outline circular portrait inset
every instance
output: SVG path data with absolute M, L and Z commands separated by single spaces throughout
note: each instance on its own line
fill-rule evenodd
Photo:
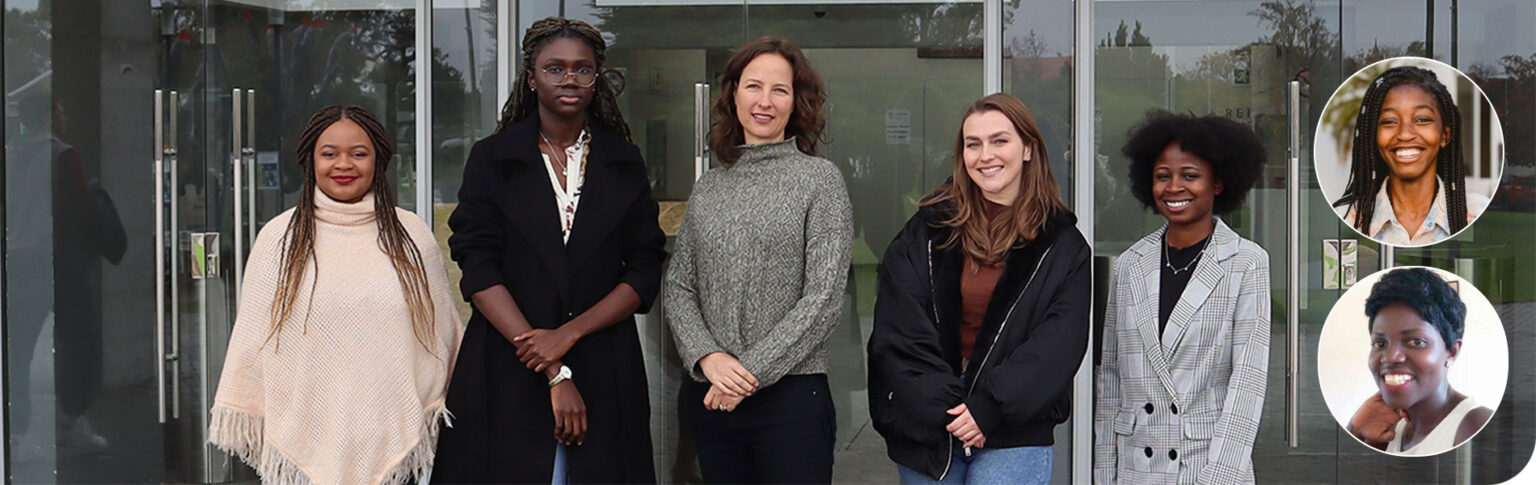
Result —
M 1453 274 L 1436 268 L 1402 267 L 1372 274 L 1343 294 L 1329 313 L 1322 330 L 1318 352 L 1318 373 L 1322 394 L 1334 419 L 1351 435 L 1368 447 L 1399 456 L 1430 456 L 1449 451 L 1471 439 L 1488 423 L 1503 395 L 1508 371 L 1508 348 L 1501 322 L 1490 302 L 1467 281 Z
M 1504 163 L 1505 142 L 1499 119 L 1486 95 L 1467 75 L 1446 64 L 1427 58 L 1398 57 L 1369 64 L 1344 81 L 1329 99 L 1314 135 L 1313 159 L 1320 190 L 1345 224 L 1374 241 L 1397 246 L 1424 246 L 1450 238 L 1471 225 L 1487 207 L 1499 183 Z

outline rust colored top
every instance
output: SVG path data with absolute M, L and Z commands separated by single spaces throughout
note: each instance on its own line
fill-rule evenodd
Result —
M 989 266 L 967 255 L 965 268 L 961 277 L 961 293 L 962 301 L 960 339 L 962 358 L 971 359 L 973 348 L 994 289 L 1003 271 L 1003 265 Z M 989 219 L 1000 216 L 1005 206 L 988 201 L 986 205 Z

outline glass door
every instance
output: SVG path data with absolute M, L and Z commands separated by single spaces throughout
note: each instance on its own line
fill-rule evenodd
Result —
M 295 203 L 303 182 L 293 152 L 302 128 L 316 108 L 331 104 L 360 104 L 374 111 L 397 140 L 397 154 L 387 172 L 407 209 L 415 203 L 415 12 L 411 1 L 330 6 L 284 1 L 159 0 L 148 3 L 48 0 L 7 3 L 5 11 L 6 316 L 8 480 L 23 483 L 67 482 L 218 483 L 253 479 L 252 471 L 207 443 L 208 416 L 235 315 L 246 255 L 264 223 Z
M 1235 2 L 1205 3 L 1177 2 L 1098 2 L 1094 8 L 1096 91 L 1097 158 L 1103 161 L 1095 175 L 1095 250 L 1098 263 L 1109 269 L 1120 253 L 1165 222 L 1156 212 L 1143 209 L 1129 189 L 1129 162 L 1120 152 L 1132 128 L 1151 110 L 1227 117 L 1253 128 L 1265 145 L 1267 155 L 1261 175 L 1242 208 L 1222 218 L 1239 235 L 1264 247 L 1270 256 L 1272 305 L 1268 389 L 1252 458 L 1258 481 L 1334 482 L 1336 459 L 1341 450 L 1335 424 L 1323 403 L 1313 363 L 1322 322 L 1341 292 L 1338 286 L 1325 284 L 1323 256 L 1325 241 L 1349 238 L 1313 182 L 1309 161 L 1312 128 L 1336 76 L 1337 46 L 1315 41 L 1326 38 L 1326 32 L 1311 32 L 1312 36 L 1286 36 L 1299 14 L 1305 27 L 1327 30 L 1338 24 L 1337 13 L 1301 2 Z M 1108 271 L 1104 271 L 1097 292 L 1106 292 Z M 1221 24 L 1224 30 L 1197 27 Z
M 745 41 L 768 35 L 789 39 L 800 45 L 826 83 L 827 139 L 821 154 L 840 169 L 853 206 L 854 256 L 846 291 L 842 320 L 829 337 L 829 381 L 837 415 L 837 463 L 855 464 L 834 469 L 834 480 L 896 482 L 896 467 L 885 454 L 885 444 L 869 420 L 867 339 L 872 331 L 877 269 L 888 245 L 918 207 L 912 202 L 951 176 L 955 141 L 965 110 L 984 94 L 982 4 L 962 2 L 918 2 L 871 5 L 780 5 L 775 2 L 748 1 Z M 1054 470 L 1063 478 L 1068 468 L 1063 460 Z M 1057 449 L 1068 450 L 1069 443 L 1058 441 Z

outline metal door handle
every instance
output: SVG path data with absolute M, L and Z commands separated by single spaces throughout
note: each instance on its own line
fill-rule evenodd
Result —
M 174 195 L 178 189 L 178 164 L 179 128 L 178 121 L 180 101 L 178 92 L 173 90 L 169 92 L 169 108 L 167 133 L 171 142 L 166 150 L 167 167 L 170 184 L 168 196 L 170 219 L 169 231 L 172 236 L 171 247 L 164 249 L 170 254 L 176 254 L 180 246 L 180 231 L 178 207 Z M 167 356 L 162 353 L 162 358 L 171 363 L 171 419 L 180 420 L 180 368 L 179 363 L 180 331 L 179 292 L 173 288 L 170 292 L 170 329 L 171 353 Z M 170 262 L 170 275 L 179 275 L 179 258 L 171 257 Z
M 234 246 L 235 254 L 233 287 L 236 305 L 241 299 L 243 272 L 242 263 L 245 259 L 245 247 L 244 180 L 243 172 L 244 150 L 242 123 L 244 119 L 243 112 L 243 89 L 234 87 L 232 95 L 232 133 L 231 148 L 234 213 Z
M 165 157 L 171 149 L 165 142 L 164 129 L 164 91 L 156 88 L 153 92 L 153 144 L 154 150 L 153 169 L 154 244 L 155 290 L 156 297 L 155 320 L 156 371 L 158 414 L 158 422 L 164 424 L 167 418 L 165 389 L 166 385 L 165 364 L 163 360 L 165 354 L 166 306 L 166 274 L 165 219 L 164 215 L 166 198 L 164 181 L 165 173 Z
M 706 83 L 696 83 L 694 91 L 695 111 L 694 110 L 695 120 L 694 134 L 695 182 L 709 169 L 707 135 L 709 128 L 709 104 L 708 100 L 710 85 Z
M 1291 448 L 1299 447 L 1298 414 L 1299 391 L 1300 303 L 1301 284 L 1300 265 L 1302 254 L 1301 236 L 1300 163 L 1301 118 L 1300 109 L 1300 82 L 1292 80 L 1287 84 L 1288 172 L 1286 189 L 1288 201 L 1288 242 L 1287 261 L 1288 265 L 1287 296 L 1287 362 L 1286 366 L 1287 396 L 1286 433 L 1288 444 Z
M 256 112 L 255 105 L 256 93 L 254 89 L 247 89 L 246 98 L 244 127 L 246 131 L 241 149 L 241 153 L 246 165 L 246 193 L 247 198 L 245 223 L 248 229 L 244 243 L 249 247 L 253 247 L 257 231 L 257 210 L 256 206 L 257 194 L 257 176 L 258 164 L 256 158 L 255 140 Z M 242 266 L 245 262 L 243 258 L 235 263 Z M 242 282 L 236 282 L 237 288 Z

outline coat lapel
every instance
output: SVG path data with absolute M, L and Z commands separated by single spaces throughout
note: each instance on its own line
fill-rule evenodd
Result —
M 1224 262 L 1236 252 L 1237 240 L 1236 234 L 1221 220 L 1217 218 L 1215 229 L 1210 242 L 1211 247 L 1196 265 L 1195 272 L 1170 315 L 1168 329 L 1162 336 L 1162 344 L 1170 356 L 1177 353 L 1178 345 L 1194 320 L 1196 313 L 1204 304 L 1214 289 L 1225 276 Z
M 510 133 L 503 146 L 504 163 L 510 164 L 504 210 L 512 227 L 523 236 L 550 273 L 560 295 L 566 295 L 569 286 L 568 269 L 565 256 L 565 245 L 560 234 L 558 214 L 553 190 L 535 139 L 539 119 L 535 114 L 509 128 Z
M 564 245 L 569 270 L 579 271 L 584 263 L 599 247 L 604 239 L 623 222 L 632 201 L 637 195 L 638 185 L 625 180 L 627 164 L 640 162 L 636 160 L 629 160 L 631 151 L 616 132 L 594 125 L 584 184 L 581 190 L 581 200 L 578 206 L 569 241 Z
M 1137 253 L 1132 281 L 1140 282 L 1140 288 L 1145 289 L 1146 293 L 1143 297 L 1138 299 L 1137 310 L 1132 312 L 1135 316 L 1134 325 L 1140 337 L 1143 352 L 1160 380 L 1171 395 L 1178 396 L 1170 372 L 1168 359 L 1159 335 L 1158 306 L 1160 296 L 1161 272 L 1160 248 L 1163 233 L 1167 225 L 1147 236 L 1133 246 Z

